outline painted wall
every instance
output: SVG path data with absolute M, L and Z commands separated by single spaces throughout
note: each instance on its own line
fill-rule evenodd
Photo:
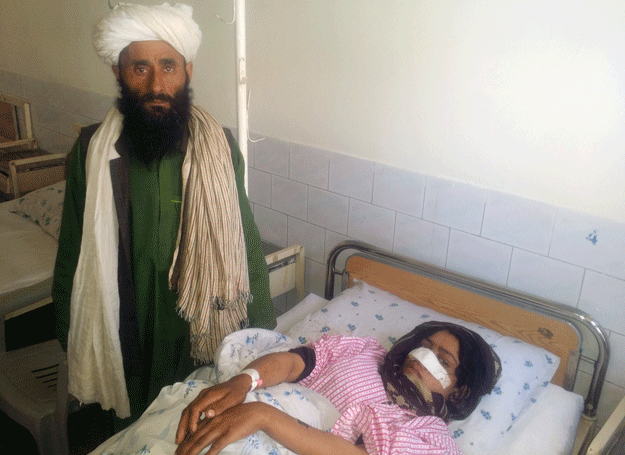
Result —
M 266 135 L 532 199 L 624 222 L 625 218 L 623 191 L 625 130 L 625 3 L 618 1 L 425 1 L 248 0 L 248 62 L 251 131 Z M 2 1 L 3 25 L 0 31 L 1 69 L 111 96 L 116 90 L 112 77 L 92 53 L 89 37 L 92 24 L 109 9 L 106 0 L 50 2 L 46 0 Z M 190 1 L 206 37 L 196 62 L 194 87 L 197 101 L 211 109 L 221 122 L 235 125 L 233 28 L 215 17 L 232 18 L 230 1 Z

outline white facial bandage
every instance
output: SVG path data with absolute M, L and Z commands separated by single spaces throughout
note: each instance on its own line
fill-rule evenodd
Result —
M 434 352 L 427 348 L 423 347 L 420 347 L 410 352 L 408 355 L 416 359 L 433 375 L 435 379 L 439 381 L 444 389 L 448 387 L 451 383 L 448 373 L 440 363 Z

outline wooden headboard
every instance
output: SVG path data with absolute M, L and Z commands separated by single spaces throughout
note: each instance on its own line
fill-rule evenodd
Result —
M 574 353 L 579 350 L 579 338 L 576 330 L 567 323 L 523 309 L 457 286 L 413 273 L 357 255 L 347 258 L 345 269 L 349 277 L 349 287 L 355 279 L 364 281 L 376 287 L 387 291 L 405 300 L 466 321 L 473 322 L 507 336 L 511 336 L 548 350 L 560 358 L 561 362 L 552 380 L 557 385 L 564 386 L 569 359 L 577 359 Z
M 543 348 L 560 357 L 561 363 L 551 382 L 569 390 L 574 388 L 583 348 L 589 347 L 589 353 L 584 353 L 583 360 L 593 365 L 592 377 L 586 393 L 584 416 L 591 421 L 595 415 L 606 373 L 610 352 L 607 334 L 591 316 L 576 308 L 545 300 L 495 285 L 388 251 L 360 241 L 346 241 L 334 246 L 327 259 L 325 298 L 329 300 L 333 298 L 335 290 L 335 277 L 341 276 L 341 288 L 351 285 L 354 279 L 359 279 L 408 301 L 460 319 L 475 323 L 507 336 L 511 336 Z

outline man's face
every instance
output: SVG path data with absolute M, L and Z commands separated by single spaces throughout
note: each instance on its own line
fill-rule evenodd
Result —
M 183 56 L 170 45 L 163 41 L 134 41 L 121 52 L 119 65 L 113 65 L 113 70 L 118 80 L 123 82 L 138 101 L 146 114 L 157 118 L 169 112 L 173 105 L 175 95 L 184 89 L 187 78 L 191 79 L 192 69 L 192 63 L 185 64 Z

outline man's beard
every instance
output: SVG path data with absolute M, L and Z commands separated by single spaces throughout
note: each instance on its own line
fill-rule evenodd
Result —
M 191 90 L 188 86 L 189 80 L 187 76 L 184 86 L 173 97 L 163 94 L 148 93 L 142 96 L 131 90 L 122 79 L 118 80 L 121 90 L 120 97 L 117 101 L 117 106 L 123 116 L 123 134 L 128 139 L 129 153 L 144 163 L 149 165 L 155 158 L 159 160 L 179 142 L 183 136 L 190 115 L 191 97 Z M 165 110 L 160 106 L 153 106 L 149 109 L 145 104 L 154 100 L 162 100 L 169 103 L 169 109 Z

